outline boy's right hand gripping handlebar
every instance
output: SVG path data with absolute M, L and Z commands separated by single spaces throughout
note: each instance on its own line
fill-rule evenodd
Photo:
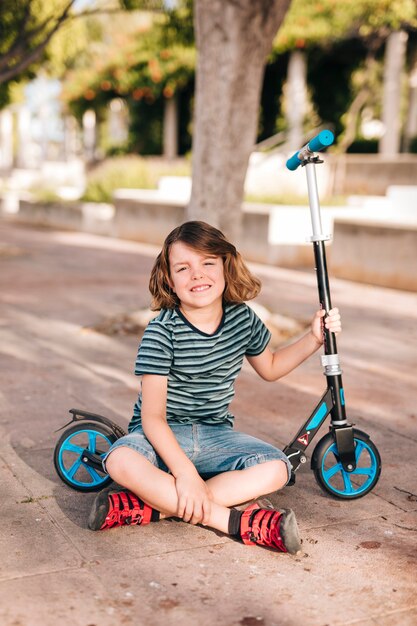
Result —
M 304 160 L 310 156 L 315 152 L 321 151 L 332 144 L 334 140 L 334 134 L 329 130 L 323 130 L 313 138 L 290 158 L 286 161 L 286 166 L 289 170 L 294 171 L 302 164 Z

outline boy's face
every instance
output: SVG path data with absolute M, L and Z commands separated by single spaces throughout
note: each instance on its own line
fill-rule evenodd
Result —
M 171 247 L 169 255 L 170 273 L 171 277 L 170 285 L 179 299 L 182 306 L 188 308 L 202 308 L 221 303 L 225 285 L 223 262 L 222 257 L 209 255 L 198 251 L 182 242 L 175 242 Z

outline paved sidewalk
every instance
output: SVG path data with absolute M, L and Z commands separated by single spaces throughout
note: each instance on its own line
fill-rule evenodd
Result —
M 318 487 L 307 465 L 300 470 L 296 484 L 271 497 L 275 504 L 295 509 L 303 538 L 303 554 L 294 557 L 239 543 L 210 530 L 173 521 L 96 533 L 86 530 L 86 519 L 94 495 L 76 493 L 60 482 L 53 469 L 52 454 L 58 436 L 54 431 L 68 421 L 68 408 L 77 407 L 104 414 L 126 427 L 139 384 L 132 372 L 138 342 L 135 336 L 105 335 L 87 330 L 109 317 L 143 308 L 149 303 L 147 281 L 156 250 L 147 246 L 78 233 L 43 230 L 0 222 L 0 353 L 0 452 L 2 501 L 0 535 L 0 626 L 180 625 L 185 626 L 321 626 L 348 625 L 409 626 L 417 624 L 417 473 L 414 454 L 417 441 L 416 392 L 417 296 L 411 293 L 375 288 L 339 280 L 332 281 L 333 301 L 343 311 L 344 331 L 339 340 L 349 417 L 359 428 L 370 433 L 383 458 L 383 473 L 375 491 L 361 499 L 346 503 L 326 496 Z M 285 379 L 273 384 L 262 381 L 246 365 L 238 382 L 234 408 L 238 427 L 283 447 L 292 437 L 324 391 L 325 382 L 318 357 L 314 357 Z M 257 266 L 264 288 L 258 301 L 273 311 L 305 322 L 313 315 L 317 300 L 314 274 Z

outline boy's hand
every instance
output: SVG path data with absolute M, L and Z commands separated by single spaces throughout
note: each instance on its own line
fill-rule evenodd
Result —
M 341 322 L 341 317 L 338 308 L 334 308 L 330 310 L 328 315 L 324 321 L 323 320 L 325 313 L 324 309 L 318 310 L 312 322 L 311 331 L 313 335 L 320 345 L 323 343 L 323 333 L 322 329 L 324 323 L 324 327 L 331 332 L 336 334 L 336 335 L 340 333 L 342 329 Z
M 202 523 L 203 525 L 208 524 L 211 510 L 211 494 L 206 484 L 202 479 L 197 472 L 187 472 L 176 476 L 176 487 L 178 498 L 178 516 L 186 522 L 194 524 Z

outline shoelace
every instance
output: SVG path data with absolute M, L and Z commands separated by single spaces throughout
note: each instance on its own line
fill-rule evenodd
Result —
M 123 525 L 140 524 L 144 518 L 139 514 L 135 516 L 126 511 L 122 511 L 112 510 L 106 517 L 106 523 L 110 526 L 119 525 Z
M 127 492 L 121 492 L 119 493 L 109 495 L 109 510 L 105 522 L 110 527 L 117 525 L 129 525 L 134 524 L 138 525 L 142 523 L 143 517 L 140 506 L 140 502 L 137 497 L 126 493 Z
M 251 541 L 262 545 L 273 546 L 285 551 L 285 547 L 279 532 L 281 513 L 273 510 L 255 509 L 252 514 L 250 520 L 250 532 L 249 536 Z

